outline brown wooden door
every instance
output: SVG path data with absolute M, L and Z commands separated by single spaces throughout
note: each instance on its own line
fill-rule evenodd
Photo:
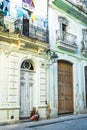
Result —
M 73 112 L 73 76 L 72 71 L 73 73 L 72 68 L 72 64 L 68 62 L 64 61 L 58 61 L 58 114 L 71 113 Z

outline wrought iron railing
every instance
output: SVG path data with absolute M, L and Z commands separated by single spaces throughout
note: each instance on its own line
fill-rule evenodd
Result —
M 18 23 L 18 25 L 19 31 L 20 35 L 23 35 L 30 38 L 36 39 L 43 42 L 48 42 L 48 32 L 47 28 L 44 28 L 36 26 L 32 24 L 29 24 L 28 20 L 27 22 L 23 24 L 22 22 Z M 16 29 L 15 27 L 15 32 L 18 31 L 17 29 L 16 31 L 17 28 Z M 17 24 L 16 26 L 17 27 Z
M 83 38 L 82 43 L 82 50 L 87 51 L 87 39 L 84 40 Z
M 56 41 L 60 41 L 68 45 L 75 46 L 77 46 L 76 42 L 77 38 L 76 36 L 67 32 L 62 31 L 62 32 L 59 30 L 57 30 L 56 33 Z
M 44 42 L 48 43 L 48 32 L 47 28 L 43 28 L 36 26 L 32 24 L 28 24 L 27 26 L 27 23 L 25 28 L 23 28 L 23 23 L 19 21 L 15 21 L 13 24 L 12 22 L 10 26 L 10 22 L 7 28 L 2 20 L 4 19 L 2 19 L 0 23 L 1 23 L 0 26 L 1 27 L 3 27 L 3 29 L 0 29 L 6 32 L 9 32 L 9 34 L 13 34 L 13 33 L 17 34 L 21 34 L 18 36 L 22 37 L 23 36 L 34 39 Z M 12 31 L 12 29 L 13 28 L 14 28 L 14 31 Z M 11 28 L 11 26 L 15 26 L 14 27 Z
M 0 26 L 2 26 L 4 22 L 4 19 L 3 12 L 0 11 Z
M 46 29 L 41 28 L 33 25 L 29 25 L 29 32 L 27 32 L 30 38 L 34 38 L 40 41 L 47 42 L 48 42 L 48 30 Z

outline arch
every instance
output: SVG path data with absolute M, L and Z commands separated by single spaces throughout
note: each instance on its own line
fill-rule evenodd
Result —
M 25 60 L 29 60 L 33 66 L 34 68 L 34 72 L 36 70 L 36 67 L 37 67 L 37 62 L 35 58 L 30 56 L 26 56 L 21 58 L 20 62 L 19 62 L 19 68 L 21 68 L 21 65 Z M 20 70 L 20 69 L 19 70 Z
M 21 65 L 21 69 L 34 70 L 34 67 L 32 63 L 31 59 L 27 59 L 23 61 Z
M 68 63 L 74 64 L 76 62 L 71 60 L 73 59 L 71 59 L 63 57 L 62 59 L 62 57 L 58 59 L 58 61 L 62 60 L 63 61 L 70 62 Z
M 69 60 L 61 59 L 57 60 L 60 61 L 62 61 L 67 62 L 71 64 L 73 64 L 73 62 Z

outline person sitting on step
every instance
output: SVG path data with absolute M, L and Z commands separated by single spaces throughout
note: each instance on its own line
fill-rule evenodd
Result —
M 31 122 L 32 121 L 38 121 L 39 119 L 39 115 L 36 109 L 36 108 L 35 106 L 31 112 L 30 117 Z

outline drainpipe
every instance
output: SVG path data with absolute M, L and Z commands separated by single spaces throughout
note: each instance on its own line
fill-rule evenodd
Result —
M 49 79 L 50 73 L 49 68 L 47 68 L 47 87 L 46 100 L 46 106 L 47 104 L 47 107 L 50 102 L 50 87 L 48 86 L 50 86 L 49 82 L 50 84 L 50 77 Z M 48 45 L 49 43 L 49 29 L 48 18 L 49 6 L 49 0 L 47 0 L 47 35 Z M 49 54 L 47 54 L 48 56 L 49 58 Z M 48 62 L 49 62 L 49 61 L 48 60 Z

